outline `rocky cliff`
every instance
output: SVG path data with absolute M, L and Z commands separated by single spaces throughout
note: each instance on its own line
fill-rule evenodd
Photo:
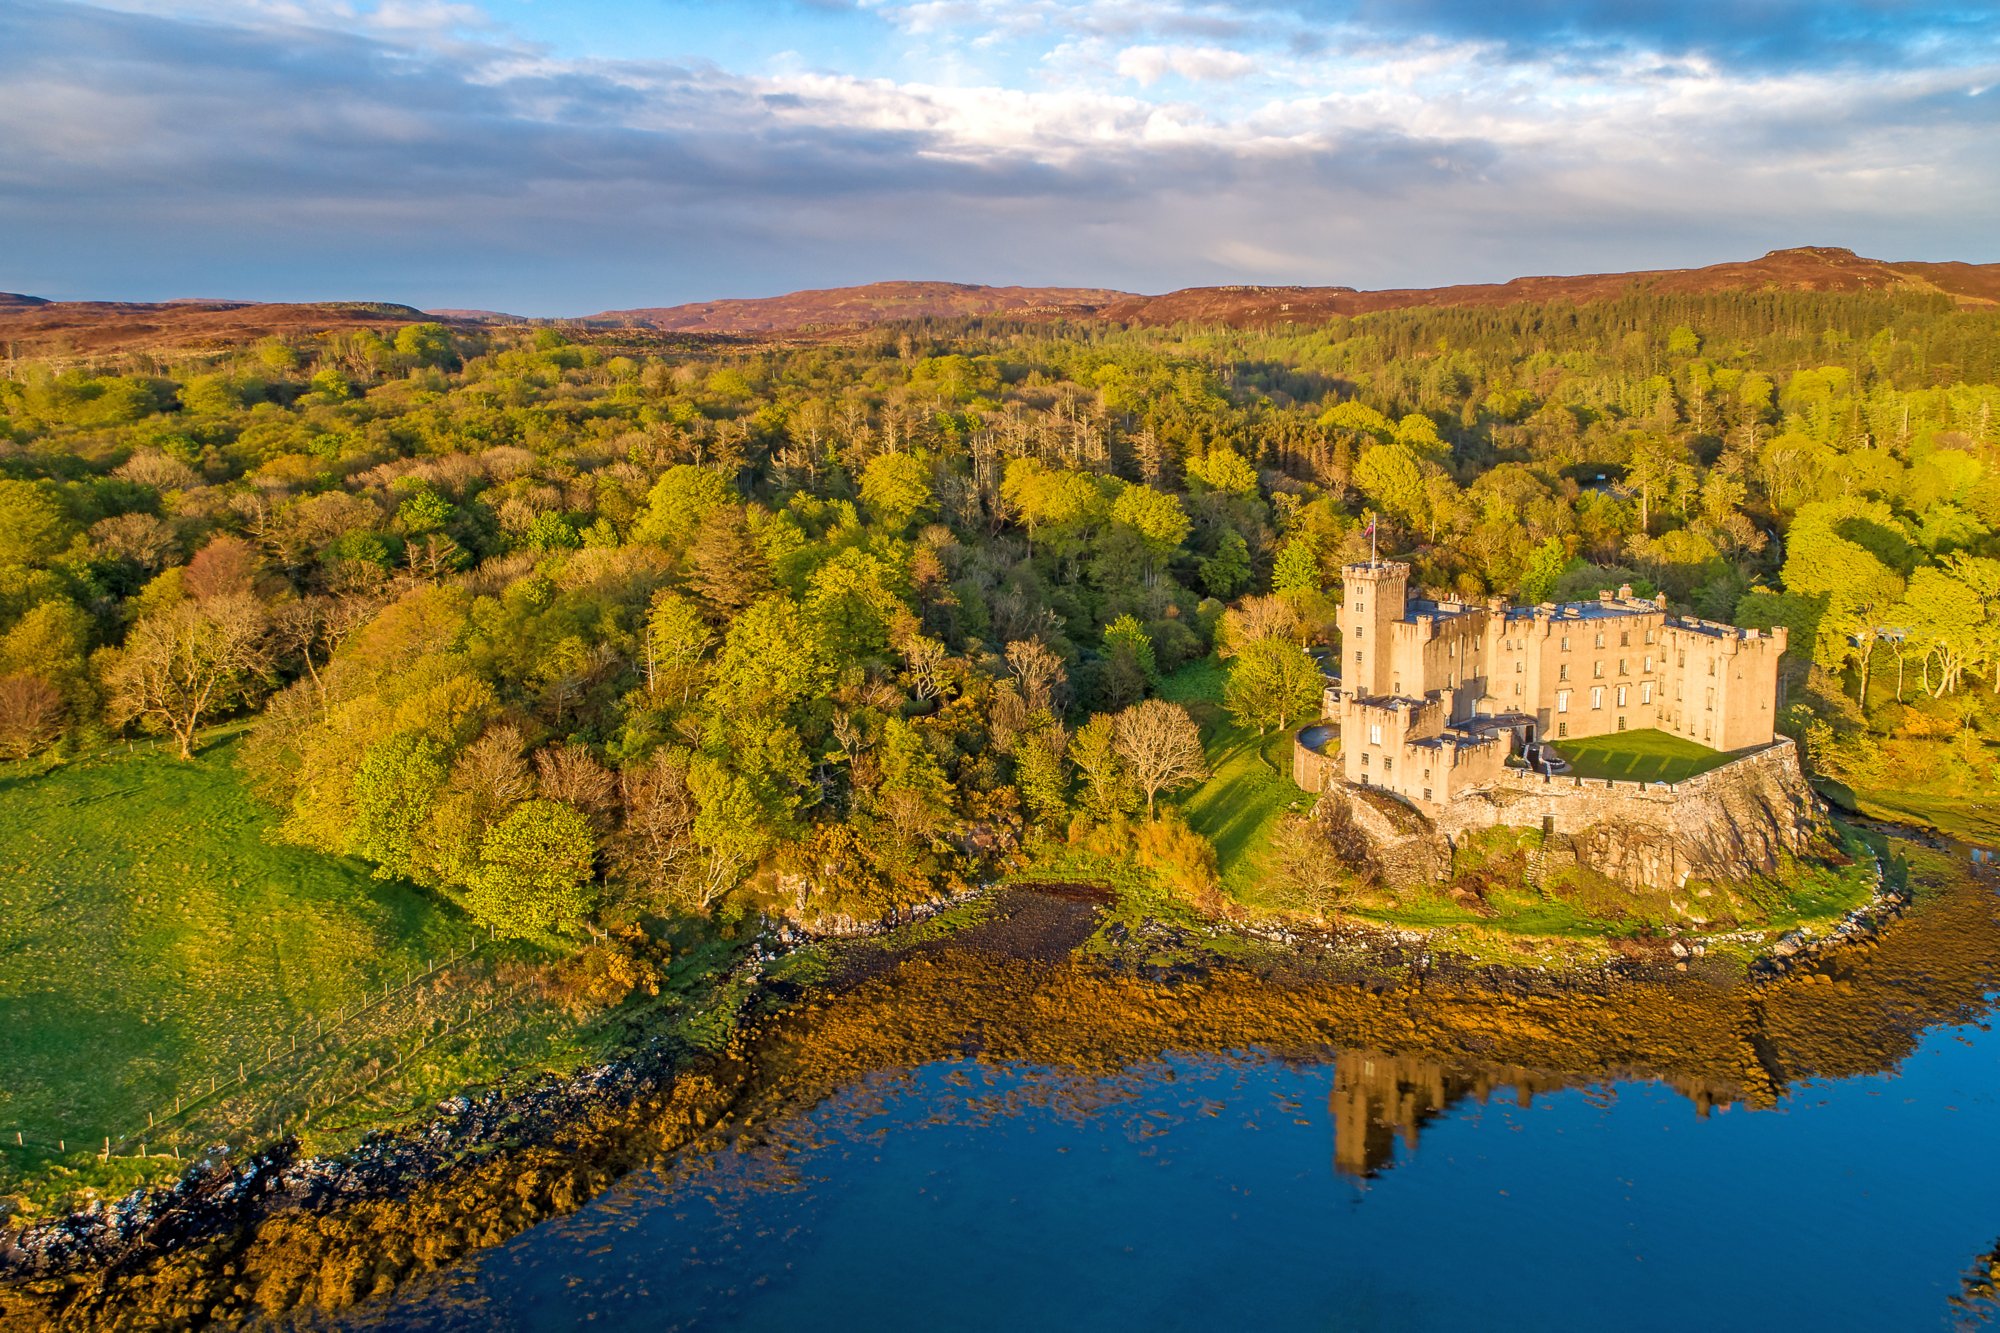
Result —
M 1776 872 L 1790 859 L 1833 851 L 1828 825 L 1804 778 L 1793 742 L 1784 740 L 1679 784 L 1655 784 L 1541 777 L 1511 770 L 1493 786 L 1459 796 L 1432 823 L 1436 840 L 1452 845 L 1469 833 L 1496 826 L 1543 828 L 1549 833 L 1546 869 L 1572 861 L 1627 885 L 1670 889 L 1690 880 L 1732 883 Z M 1399 862 L 1411 864 L 1403 835 L 1398 841 Z

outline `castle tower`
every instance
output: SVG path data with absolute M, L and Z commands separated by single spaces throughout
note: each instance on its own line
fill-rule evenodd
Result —
M 1391 691 L 1393 656 L 1393 625 L 1405 616 L 1409 566 L 1397 561 L 1378 561 L 1343 566 L 1344 603 L 1341 616 L 1343 692 L 1349 697 L 1381 695 Z

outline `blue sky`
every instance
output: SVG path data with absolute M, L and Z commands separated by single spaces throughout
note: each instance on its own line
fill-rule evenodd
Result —
M 63 298 L 372 298 L 555 315 L 893 278 L 1169 289 L 1199 283 L 1305 282 L 1377 287 L 1714 262 L 1793 244 L 1844 244 L 1878 257 L 2000 261 L 2000 0 L 1947 6 L 1852 0 L 1648 4 L 1603 0 L 611 0 L 0 0 L 0 288 Z

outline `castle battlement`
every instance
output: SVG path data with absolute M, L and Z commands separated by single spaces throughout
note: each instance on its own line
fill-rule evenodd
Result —
M 1523 744 L 1654 728 L 1727 752 L 1767 745 L 1774 739 L 1779 659 L 1787 646 L 1785 630 L 1762 631 L 1668 613 L 1665 598 L 1637 598 L 1630 587 L 1602 591 L 1595 600 L 1517 608 L 1496 597 L 1481 604 L 1410 596 L 1407 564 L 1377 560 L 1346 565 L 1341 627 L 1341 773 L 1350 783 L 1379 786 L 1422 804 L 1439 806 L 1458 793 L 1500 780 L 1509 754 Z

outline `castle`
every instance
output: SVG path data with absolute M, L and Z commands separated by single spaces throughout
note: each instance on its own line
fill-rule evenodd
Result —
M 1787 643 L 1785 629 L 1764 632 L 1668 614 L 1664 601 L 1635 598 L 1628 586 L 1591 602 L 1515 607 L 1496 597 L 1480 605 L 1409 597 L 1407 564 L 1380 560 L 1346 566 L 1339 695 L 1341 775 L 1351 784 L 1385 789 L 1424 809 L 1439 809 L 1463 794 L 1503 781 L 1510 757 L 1536 754 L 1539 744 L 1651 727 L 1726 752 L 1769 746 L 1775 738 L 1779 661 Z

